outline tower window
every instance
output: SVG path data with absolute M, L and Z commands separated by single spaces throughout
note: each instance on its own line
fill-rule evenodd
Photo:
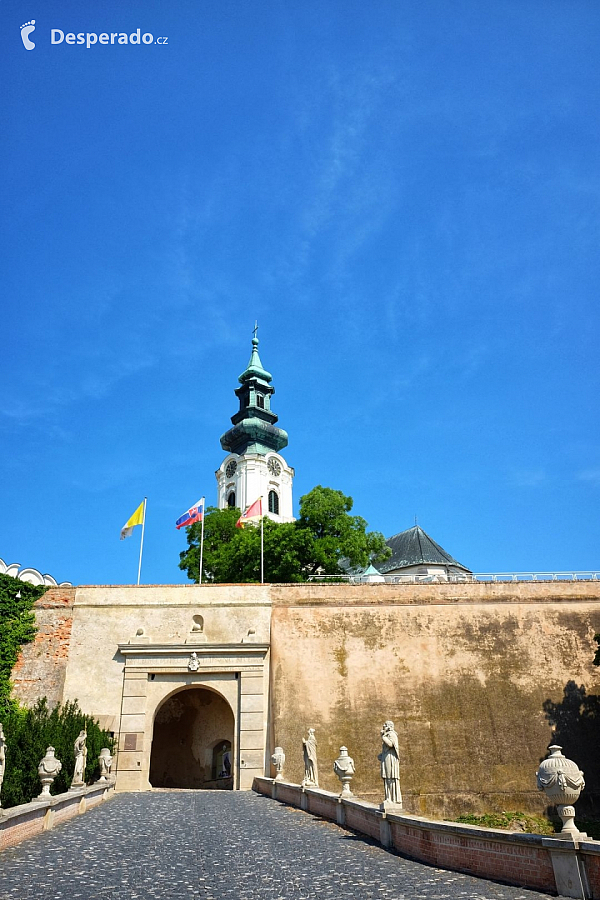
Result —
M 234 491 L 232 491 L 228 494 L 227 501 L 228 507 L 233 508 L 236 506 L 236 496 Z
M 264 396 L 257 393 L 256 398 L 256 406 L 260 408 L 265 408 L 265 403 Z
M 277 493 L 273 490 L 270 490 L 268 496 L 268 508 L 269 512 L 278 515 L 279 513 L 279 498 Z

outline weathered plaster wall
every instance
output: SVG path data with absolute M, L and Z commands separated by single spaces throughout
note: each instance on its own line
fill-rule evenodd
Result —
M 13 676 L 16 697 L 30 704 L 45 693 L 53 704 L 64 699 L 77 700 L 84 711 L 99 717 L 105 727 L 116 731 L 121 711 L 124 660 L 118 650 L 119 643 L 136 642 L 136 630 L 143 627 L 147 640 L 158 643 L 183 643 L 194 640 L 194 616 L 202 616 L 206 642 L 225 643 L 240 643 L 253 628 L 256 642 L 269 643 L 270 605 L 267 587 L 255 586 L 250 597 L 245 586 L 144 586 L 140 587 L 104 586 L 49 590 L 35 607 L 39 631 L 34 644 L 25 645 Z
M 427 585 L 368 585 L 357 589 L 339 585 L 273 589 L 271 678 L 272 742 L 285 748 L 287 780 L 302 780 L 301 740 L 308 725 L 316 728 L 319 747 L 321 786 L 334 791 L 340 786 L 330 767 L 344 743 L 357 763 L 353 787 L 359 796 L 375 800 L 383 795 L 377 760 L 381 724 L 390 717 L 394 722 L 400 738 L 402 787 L 407 809 L 416 813 L 448 816 L 465 812 L 510 809 L 544 810 L 544 802 L 536 790 L 534 774 L 551 738 L 551 724 L 557 725 L 557 739 L 586 772 L 587 789 L 578 808 L 600 799 L 600 755 L 597 751 L 600 705 L 600 673 L 592 665 L 594 633 L 600 629 L 600 584 Z
M 587 787 L 577 808 L 600 802 L 600 755 L 597 750 L 600 715 L 600 671 L 592 665 L 594 633 L 600 631 L 600 583 L 594 582 L 408 585 L 265 585 L 94 587 L 48 590 L 36 608 L 40 632 L 35 642 L 26 646 L 14 674 L 17 695 L 28 703 L 45 694 L 53 701 L 77 698 L 85 711 L 100 717 L 103 725 L 117 730 L 122 708 L 124 658 L 117 648 L 143 627 L 150 644 L 182 644 L 192 639 L 193 616 L 202 616 L 207 642 L 239 644 L 254 628 L 253 640 L 265 645 L 271 640 L 269 749 L 281 744 L 287 755 L 286 778 L 299 781 L 302 776 L 301 739 L 309 725 L 317 728 L 322 786 L 334 790 L 338 787 L 330 766 L 345 742 L 358 765 L 354 785 L 359 796 L 375 800 L 382 794 L 377 759 L 381 723 L 392 717 L 401 739 L 403 791 L 410 811 L 435 815 L 513 808 L 543 810 L 543 800 L 535 789 L 534 774 L 555 725 L 557 740 L 585 771 Z M 144 674 L 135 729 L 130 722 L 124 731 L 146 731 L 143 743 L 132 755 L 131 768 L 136 777 L 129 786 L 146 786 L 153 716 L 166 691 L 192 685 L 193 673 L 176 674 L 158 671 L 154 681 Z M 263 696 L 242 683 L 229 703 L 257 720 L 255 736 L 262 736 Z M 256 766 L 264 751 L 242 735 L 240 747 Z M 134 714 L 129 695 L 123 703 L 123 714 Z M 120 744 L 121 769 L 127 755 Z

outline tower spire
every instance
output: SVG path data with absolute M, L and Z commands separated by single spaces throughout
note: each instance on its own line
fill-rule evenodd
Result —
M 265 498 L 263 512 L 277 522 L 294 522 L 292 490 L 294 470 L 279 453 L 288 443 L 288 434 L 276 425 L 278 418 L 271 408 L 271 399 L 275 390 L 272 384 L 272 375 L 264 368 L 259 354 L 258 325 L 256 320 L 252 330 L 251 353 L 247 367 L 238 378 L 239 386 L 234 390 L 239 402 L 239 410 L 231 417 L 232 427 L 220 438 L 221 446 L 227 455 L 216 472 L 219 508 L 236 507 L 243 509 L 256 501 L 258 497 Z
M 239 410 L 231 418 L 233 426 L 221 438 L 221 445 L 224 450 L 241 455 L 249 452 L 265 455 L 269 452 L 277 452 L 287 446 L 288 440 L 287 432 L 275 425 L 278 420 L 277 416 L 271 409 L 271 398 L 275 390 L 272 385 L 272 375 L 263 366 L 258 349 L 259 341 L 257 337 L 258 325 L 256 321 L 253 331 L 251 356 L 246 368 L 239 377 L 240 386 L 234 391 L 240 402 Z

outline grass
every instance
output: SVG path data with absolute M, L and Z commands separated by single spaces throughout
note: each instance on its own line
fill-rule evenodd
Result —
M 555 833 L 554 825 L 546 818 L 519 812 L 502 812 L 500 813 L 491 813 L 479 816 L 473 815 L 463 815 L 454 820 L 459 823 L 475 825 L 482 827 L 537 834 L 550 835 Z
M 491 813 L 479 816 L 473 815 L 464 815 L 452 820 L 459 823 L 475 825 L 487 828 L 493 828 L 511 831 L 520 831 L 531 834 L 552 835 L 561 829 L 560 821 L 553 822 L 544 817 L 518 812 L 502 812 L 500 813 Z M 600 821 L 576 817 L 576 824 L 579 829 L 593 839 L 600 840 Z

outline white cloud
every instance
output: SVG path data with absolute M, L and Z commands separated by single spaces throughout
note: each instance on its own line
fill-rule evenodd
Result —
M 546 471 L 542 468 L 529 469 L 527 468 L 518 468 L 511 471 L 508 476 L 508 482 L 511 486 L 525 488 L 536 487 L 542 484 L 546 479 Z
M 592 468 L 584 470 L 577 473 L 577 479 L 591 484 L 595 486 L 600 486 L 600 468 Z

